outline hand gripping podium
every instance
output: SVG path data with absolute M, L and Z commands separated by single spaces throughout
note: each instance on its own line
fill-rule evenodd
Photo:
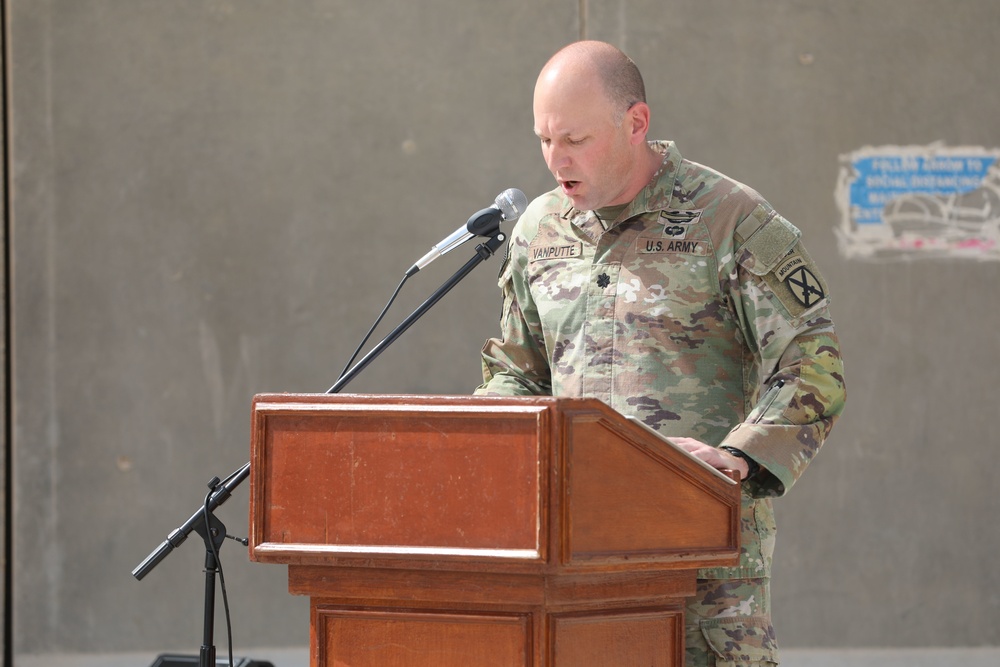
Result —
M 254 397 L 250 481 L 250 557 L 253 561 L 288 565 L 289 592 L 310 597 L 311 667 L 663 667 L 684 665 L 684 599 L 694 593 L 696 568 L 735 564 L 738 556 L 740 489 L 735 479 L 708 468 L 646 428 L 593 399 L 296 394 L 262 394 Z

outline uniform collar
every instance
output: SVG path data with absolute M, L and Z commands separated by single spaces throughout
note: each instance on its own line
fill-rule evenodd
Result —
M 641 190 L 625 209 L 612 226 L 642 214 L 667 208 L 673 195 L 673 190 L 682 157 L 674 142 L 670 141 L 649 141 L 650 148 L 664 156 L 661 165 L 647 186 Z M 570 198 L 565 198 L 562 213 L 563 219 L 571 219 L 583 215 L 593 215 L 592 212 L 581 211 L 573 207 Z

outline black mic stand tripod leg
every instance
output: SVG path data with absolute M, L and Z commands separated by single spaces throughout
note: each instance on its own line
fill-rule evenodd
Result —
M 203 640 L 199 655 L 199 667 L 216 667 L 216 649 L 214 641 L 215 596 L 216 588 L 216 575 L 219 571 L 218 553 L 226 537 L 226 529 L 223 523 L 212 513 L 208 511 L 208 524 L 202 523 L 194 529 L 204 540 L 206 547 Z

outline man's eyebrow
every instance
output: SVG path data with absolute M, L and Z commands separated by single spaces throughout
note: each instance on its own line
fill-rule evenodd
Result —
M 560 132 L 556 132 L 555 135 L 557 137 L 566 138 L 575 135 L 576 133 L 569 130 Z M 536 136 L 540 138 L 553 138 L 545 134 L 540 130 L 534 127 L 533 131 Z

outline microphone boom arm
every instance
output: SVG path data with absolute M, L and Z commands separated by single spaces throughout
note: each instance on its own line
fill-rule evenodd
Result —
M 155 549 L 132 571 L 132 575 L 138 580 L 142 579 L 166 557 L 175 548 L 181 545 L 187 538 L 191 531 L 197 530 L 204 525 L 205 507 L 199 507 L 186 522 L 169 534 L 164 542 Z M 250 463 L 248 462 L 234 473 L 214 491 L 207 504 L 207 510 L 209 514 L 228 499 L 235 488 L 249 475 Z
M 498 225 L 487 240 L 476 247 L 476 254 L 423 303 L 350 369 L 332 386 L 325 393 L 329 394 L 338 393 L 357 375 L 373 361 L 390 345 L 483 261 L 491 257 L 503 245 L 507 238 Z

